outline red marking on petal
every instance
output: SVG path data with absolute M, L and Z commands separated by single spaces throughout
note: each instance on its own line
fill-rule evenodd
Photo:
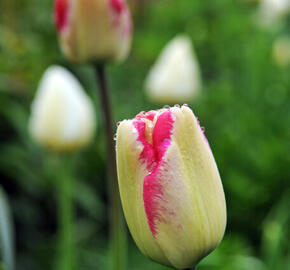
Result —
M 124 10 L 125 6 L 125 5 L 123 1 L 124 0 L 110 0 L 111 5 L 114 10 L 115 11 L 119 14 Z
M 145 118 L 151 121 L 153 121 L 156 114 L 157 113 L 153 111 L 149 111 L 151 112 L 147 112 L 145 115 Z
M 67 25 L 68 15 L 68 1 L 70 0 L 55 0 L 54 3 L 54 20 L 56 27 L 59 32 Z
M 153 131 L 153 145 L 155 149 L 156 153 L 156 162 L 160 162 L 166 151 L 171 142 L 170 139 L 171 137 L 173 125 L 172 113 L 168 110 L 160 115 L 157 120 Z
M 162 222 L 166 222 L 161 218 L 160 212 L 166 212 L 167 210 L 164 206 L 160 206 L 160 201 L 167 202 L 163 197 L 163 184 L 161 178 L 161 167 L 164 163 L 163 158 L 167 150 L 171 143 L 171 138 L 174 120 L 173 120 L 171 111 L 169 109 L 158 116 L 157 120 L 153 129 L 152 138 L 152 144 L 149 143 L 146 138 L 146 124 L 141 118 L 154 119 L 156 112 L 150 112 L 146 114 L 142 113 L 137 115 L 136 119 L 133 123 L 138 132 L 138 139 L 143 145 L 143 150 L 140 155 L 140 159 L 147 164 L 148 175 L 145 177 L 143 185 L 143 197 L 145 210 L 149 227 L 154 237 L 157 233 L 157 223 Z M 170 215 L 174 215 L 174 212 L 169 212 Z
M 153 146 L 146 140 L 145 129 L 146 131 L 146 123 L 141 120 L 138 120 L 133 123 L 138 132 L 138 141 L 140 141 L 143 145 L 143 150 L 140 155 L 140 160 L 142 160 L 142 162 L 147 162 L 147 169 L 150 170 L 155 160 L 155 155 Z
M 141 119 L 143 118 L 147 119 L 151 121 L 153 121 L 156 114 L 156 113 L 157 112 L 153 111 L 146 112 L 143 111 L 138 114 L 136 116 L 137 119 Z

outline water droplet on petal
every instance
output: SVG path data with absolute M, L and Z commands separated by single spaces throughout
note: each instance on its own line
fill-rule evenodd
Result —
M 188 107 L 190 106 L 187 104 L 183 104 L 183 106 Z
M 175 104 L 174 107 L 180 108 L 180 105 L 179 104 Z
M 117 139 L 117 134 L 116 134 L 113 136 L 113 140 L 116 141 Z
M 206 129 L 205 127 L 201 127 L 202 132 L 205 133 Z
M 165 105 L 164 104 L 163 109 L 169 109 L 171 107 L 169 105 Z

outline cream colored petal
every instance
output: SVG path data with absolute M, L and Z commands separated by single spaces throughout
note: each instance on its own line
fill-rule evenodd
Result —
M 154 101 L 172 104 L 177 103 L 183 103 L 192 100 L 198 93 L 201 87 L 201 82 L 199 64 L 190 40 L 187 36 L 178 36 L 171 41 L 169 43 L 164 49 L 154 65 L 151 69 L 145 83 L 145 86 L 148 97 Z
M 138 136 L 137 131 L 134 127 L 131 120 L 126 120 L 121 122 L 117 131 L 117 143 L 116 147 L 117 155 L 117 164 L 119 185 L 122 203 L 125 216 L 128 225 L 131 233 L 136 243 L 140 249 L 145 255 L 158 262 L 169 266 L 170 264 L 155 241 L 149 228 L 143 202 L 143 185 L 144 179 L 147 174 L 146 165 L 141 163 L 139 159 L 141 153 L 143 149 L 143 145 L 137 141 Z
M 216 247 L 222 239 L 224 233 L 226 222 L 226 211 L 224 194 L 220 178 L 213 155 L 191 110 L 184 106 L 181 109 L 177 108 L 172 108 L 175 119 L 172 142 L 165 155 L 164 160 L 159 177 L 162 184 L 163 190 L 162 198 L 159 202 L 160 213 L 162 222 L 157 223 L 157 233 L 155 238 L 163 252 L 172 265 L 179 269 L 192 267 L 197 262 Z

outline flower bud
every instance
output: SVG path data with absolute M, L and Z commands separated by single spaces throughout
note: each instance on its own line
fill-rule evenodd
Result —
M 150 99 L 162 103 L 168 103 L 170 104 L 187 102 L 193 99 L 199 91 L 201 87 L 201 81 L 199 67 L 190 39 L 186 36 L 178 36 L 167 45 L 152 68 L 145 83 L 145 88 Z
M 288 0 L 262 0 L 259 11 L 259 17 L 260 22 L 263 26 L 268 27 L 272 26 L 277 23 L 281 20 L 281 18 L 285 17 L 285 15 L 289 14 L 290 8 L 290 1 Z
M 121 121 L 117 131 L 117 164 L 119 185 L 122 203 L 126 219 L 133 238 L 142 252 L 151 259 L 162 264 L 179 269 L 184 269 L 193 267 L 205 256 L 215 249 L 222 239 L 226 224 L 226 208 L 223 188 L 217 167 L 209 145 L 196 118 L 188 106 L 176 107 L 138 114 L 135 119 Z
M 91 61 L 101 62 L 108 61 L 120 61 L 126 58 L 130 50 L 132 35 L 132 27 L 131 16 L 125 0 L 55 0 L 54 5 L 54 16 L 55 24 L 59 34 L 61 46 L 64 53 L 70 60 L 78 63 L 82 62 Z
M 31 115 L 29 125 L 30 132 L 34 139 L 45 146 L 57 152 L 77 150 L 85 146 L 91 141 L 95 128 L 95 114 L 92 102 L 86 94 L 80 84 L 72 74 L 65 69 L 59 66 L 52 66 L 45 72 L 41 81 L 31 108 Z

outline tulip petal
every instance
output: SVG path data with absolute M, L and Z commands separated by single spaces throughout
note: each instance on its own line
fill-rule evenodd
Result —
M 191 110 L 184 106 L 180 109 L 176 109 L 172 108 L 175 120 L 171 143 L 165 155 L 163 164 L 157 177 L 162 186 L 162 196 L 159 200 L 160 217 L 160 221 L 157 225 L 157 233 L 154 237 L 163 251 L 168 260 L 178 269 L 186 268 L 190 265 L 194 265 L 203 257 L 213 250 L 219 243 L 223 236 L 226 221 L 225 202 L 220 177 L 210 149 L 204 138 L 198 123 Z
M 161 262 L 166 265 L 170 265 L 159 246 L 155 241 L 149 228 L 143 202 L 143 181 L 147 174 L 146 164 L 140 160 L 140 156 L 144 148 L 141 142 L 138 141 L 138 133 L 131 119 L 120 123 L 117 134 L 117 143 L 116 147 L 117 151 L 117 161 L 119 185 L 121 196 L 124 213 L 131 233 L 137 245 L 145 255 L 156 261 Z

